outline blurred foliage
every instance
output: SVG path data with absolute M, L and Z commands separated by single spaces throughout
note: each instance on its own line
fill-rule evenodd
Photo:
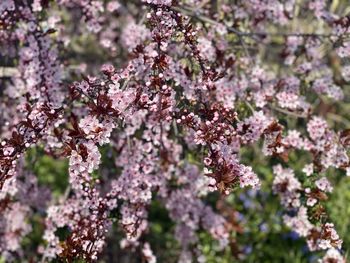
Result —
M 48 186 L 52 191 L 53 197 L 58 197 L 63 194 L 66 189 L 68 185 L 68 159 L 55 159 L 45 154 L 42 148 L 36 147 L 38 148 L 32 148 L 27 154 L 27 165 L 30 165 L 32 170 L 37 176 L 39 184 Z

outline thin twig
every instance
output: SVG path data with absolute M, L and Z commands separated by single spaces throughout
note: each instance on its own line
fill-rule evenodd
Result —
M 202 14 L 197 10 L 192 9 L 189 7 L 173 7 L 172 9 L 178 12 L 183 13 L 184 13 L 189 16 L 197 19 L 201 21 L 205 22 L 219 26 L 220 25 L 224 25 L 226 29 L 230 32 L 234 33 L 239 36 L 244 37 L 249 37 L 258 40 L 254 37 L 259 36 L 259 37 L 274 36 L 282 36 L 286 37 L 290 36 L 305 37 L 320 37 L 327 38 L 338 35 L 330 33 L 329 34 L 319 33 L 312 33 L 284 32 L 275 32 L 277 33 L 269 32 L 243 32 L 235 28 L 229 26 L 223 23 L 221 23 L 210 18 Z
M 271 109 L 278 111 L 278 112 L 293 116 L 299 118 L 308 118 L 308 116 L 307 115 L 299 114 L 295 112 L 289 111 L 281 108 L 275 107 L 274 107 Z
M 344 124 L 345 126 L 350 127 L 350 121 L 343 117 L 339 115 L 329 112 L 326 116 L 332 120 L 336 122 L 339 122 Z

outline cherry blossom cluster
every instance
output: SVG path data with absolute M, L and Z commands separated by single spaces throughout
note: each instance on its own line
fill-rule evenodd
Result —
M 0 75 L 0 84 L 4 84 L 0 104 L 0 196 L 1 256 L 9 261 L 27 257 L 21 241 L 33 231 L 29 220 L 38 214 L 43 231 L 41 243 L 36 249 L 33 261 L 44 262 L 57 259 L 69 262 L 79 259 L 94 263 L 100 258 L 116 228 L 124 233 L 119 244 L 121 248 L 135 252 L 142 262 L 156 263 L 156 254 L 146 236 L 151 231 L 150 210 L 155 201 L 165 209 L 175 226 L 172 234 L 180 246 L 179 262 L 204 261 L 199 244 L 199 232 L 206 232 L 217 242 L 219 250 L 235 246 L 233 220 L 218 204 L 215 209 L 205 199 L 213 192 L 224 198 L 234 194 L 237 188 L 260 188 L 263 183 L 255 167 L 246 161 L 243 152 L 252 151 L 277 164 L 269 168 L 274 177 L 270 187 L 272 193 L 278 195 L 282 207 L 284 224 L 305 239 L 310 251 L 326 250 L 322 262 L 346 262 L 342 249 L 342 241 L 328 215 L 324 204 L 334 189 L 327 171 L 337 169 L 350 176 L 350 131 L 341 125 L 345 117 L 337 114 L 335 106 L 345 102 L 349 95 L 350 65 L 345 64 L 350 54 L 350 16 L 330 11 L 325 1 L 287 1 L 271 0 L 225 1 L 220 7 L 212 1 L 181 0 L 103 1 L 98 0 L 50 1 L 3 0 L 0 4 L 0 56 L 5 58 L 0 67 L 16 69 L 10 77 Z M 52 196 L 50 187 L 40 186 L 34 171 L 34 163 L 27 160 L 33 149 L 39 150 L 54 160 L 68 162 L 68 186 L 59 198 Z M 309 32 L 302 32 L 302 26 L 297 26 L 300 9 L 313 17 Z M 289 162 L 291 155 L 300 153 L 308 157 L 302 171 L 295 170 Z M 81 36 L 92 48 L 92 58 L 82 52 L 77 36 Z M 331 125 L 327 116 L 333 116 L 340 125 Z M 274 54 L 264 54 L 269 49 Z M 89 33 L 84 34 L 85 25 Z

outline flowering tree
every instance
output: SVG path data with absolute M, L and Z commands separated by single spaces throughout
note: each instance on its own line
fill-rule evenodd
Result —
M 1 142 L 0 151 L 0 252 L 5 261 L 49 262 L 56 259 L 68 262 L 79 260 L 93 262 L 103 257 L 113 241 L 111 233 L 124 236 L 119 243 L 122 249 L 131 250 L 140 262 L 157 262 L 147 237 L 151 231 L 151 210 L 156 202 L 174 223 L 173 234 L 179 246 L 178 262 L 205 262 L 205 257 L 198 247 L 201 232 L 206 232 L 217 242 L 216 250 L 230 249 L 236 259 L 243 259 L 242 246 L 235 237 L 242 231 L 234 209 L 227 200 L 240 188 L 264 189 L 279 197 L 282 222 L 305 240 L 310 251 L 324 251 L 322 262 L 346 262 L 342 250 L 342 241 L 328 215 L 325 203 L 333 189 L 326 172 L 340 170 L 343 176 L 350 175 L 350 164 L 347 152 L 350 145 L 350 132 L 345 112 L 349 97 L 350 66 L 346 63 L 350 54 L 350 17 L 347 1 L 335 1 L 331 4 L 323 0 L 178 0 L 109 1 L 95 0 L 1 0 L 0 5 Z M 60 192 L 40 182 L 34 168 L 43 157 L 54 160 L 57 168 L 68 159 L 68 181 Z M 255 158 L 264 159 L 273 176 L 272 183 L 265 183 L 259 167 L 244 156 L 248 151 Z M 39 241 L 31 241 L 31 250 L 22 243 L 37 228 L 41 228 Z M 218 199 L 215 207 L 209 200 L 211 195 Z M 295 162 L 304 167 L 295 169 Z

